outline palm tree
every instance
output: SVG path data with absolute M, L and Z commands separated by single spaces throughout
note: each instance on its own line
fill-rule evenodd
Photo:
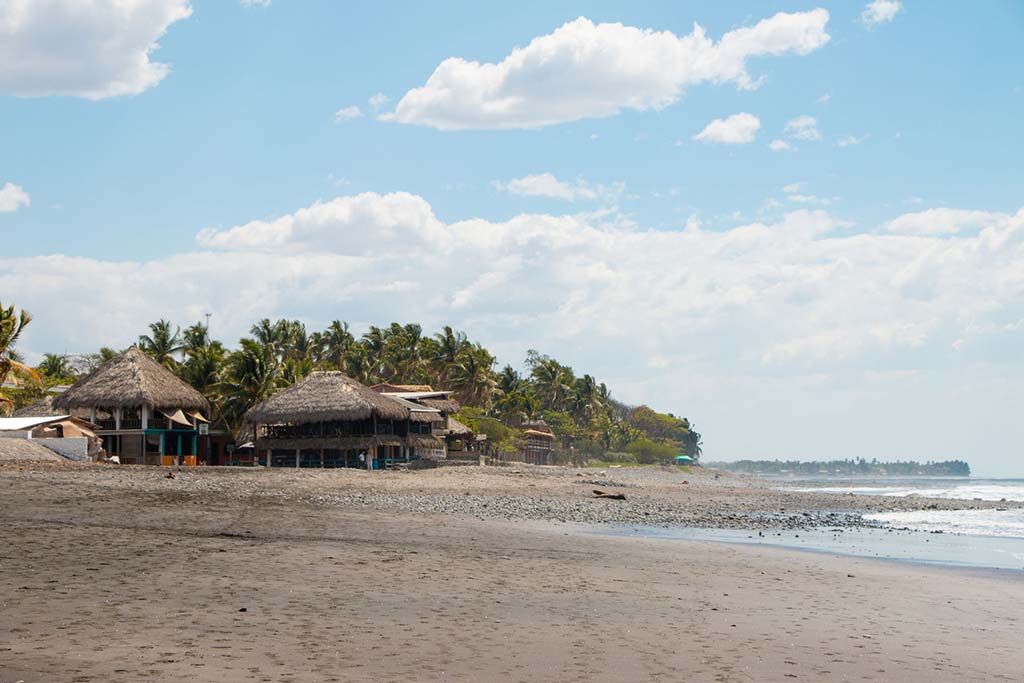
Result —
M 486 406 L 491 400 L 497 384 L 492 369 L 495 360 L 488 350 L 479 344 L 474 344 L 464 348 L 458 356 L 455 364 L 450 368 L 449 379 L 450 386 L 457 394 L 460 401 L 467 405 L 477 407 Z
M 285 381 L 281 366 L 268 346 L 252 339 L 243 338 L 240 342 L 240 348 L 229 356 L 219 380 L 214 387 L 214 392 L 219 402 L 221 415 L 230 427 L 237 429 L 245 412 L 255 404 L 267 398 L 284 385 Z
M 36 369 L 45 377 L 50 380 L 58 380 L 70 378 L 74 376 L 74 372 L 71 367 L 66 356 L 58 354 L 45 353 L 42 360 Z
M 355 342 L 354 336 L 350 333 L 348 323 L 335 320 L 328 327 L 319 337 L 322 351 L 322 361 L 327 365 L 335 369 L 343 369 L 346 355 Z
M 429 366 L 436 376 L 439 388 L 446 388 L 449 383 L 449 375 L 457 362 L 459 355 L 469 344 L 466 335 L 461 332 L 453 331 L 452 327 L 445 325 L 442 333 L 435 334 L 434 339 L 435 343 L 430 345 L 430 355 L 427 359 Z
M 542 357 L 534 366 L 532 372 L 534 393 L 544 410 L 563 410 L 574 382 L 572 371 L 549 357 Z
M 209 393 L 218 380 L 227 356 L 227 351 L 219 341 L 209 341 L 206 345 L 186 350 L 187 356 L 185 361 L 179 368 L 179 376 L 203 394 Z
M 207 326 L 198 322 L 184 330 L 182 334 L 182 347 L 186 355 L 208 346 L 211 342 Z
M 366 352 L 367 370 L 367 381 L 378 381 L 384 376 L 386 368 L 386 353 L 389 335 L 389 331 L 371 325 L 368 332 L 364 334 L 361 343 Z
M 173 369 L 178 365 L 175 355 L 183 351 L 184 347 L 181 343 L 181 337 L 180 328 L 174 327 L 173 332 L 170 321 L 162 319 L 149 325 L 151 335 L 140 335 L 139 340 L 139 348 L 151 356 L 158 362 L 166 367 Z
M 23 360 L 14 348 L 21 334 L 32 319 L 31 315 L 23 309 L 15 316 L 13 304 L 5 308 L 0 303 L 0 410 L 5 414 L 9 414 L 13 407 L 13 401 L 3 394 L 2 386 L 12 376 L 26 379 L 37 382 L 41 380 L 38 372 L 23 363 Z

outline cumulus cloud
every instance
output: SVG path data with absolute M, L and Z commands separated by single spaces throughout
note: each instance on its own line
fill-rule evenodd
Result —
M 8 213 L 13 212 L 23 206 L 29 206 L 31 202 L 29 194 L 23 190 L 21 186 L 7 181 L 0 189 L 0 213 Z
M 788 142 L 784 140 L 780 139 L 774 139 L 769 144 L 769 148 L 773 151 L 777 152 L 786 151 L 793 151 L 794 149 L 792 145 Z
M 240 4 L 244 7 L 270 7 L 272 3 L 272 0 L 240 0 Z
M 830 15 L 824 8 L 806 12 L 781 13 L 752 25 L 727 32 L 716 44 L 698 24 L 687 36 L 613 23 L 596 24 L 584 17 L 568 22 L 550 34 L 534 38 L 525 48 L 516 48 L 499 63 L 482 63 L 454 57 L 443 60 L 423 86 L 409 90 L 383 119 L 450 130 L 477 128 L 531 128 L 588 118 L 612 116 L 626 109 L 642 111 L 667 107 L 679 99 L 685 87 L 704 82 L 736 84 L 740 88 L 755 88 L 759 81 L 747 71 L 748 58 L 788 54 L 805 55 L 823 46 L 831 39 L 825 29 Z
M 884 23 L 891 23 L 896 15 L 902 8 L 902 3 L 898 0 L 875 0 L 866 5 L 861 15 L 861 21 L 865 27 L 869 29 Z
M 353 105 L 342 108 L 335 112 L 334 117 L 335 124 L 358 118 L 364 115 L 358 106 Z
M 784 132 L 794 139 L 809 141 L 820 141 L 823 137 L 817 127 L 817 118 L 807 115 L 803 115 L 790 120 L 786 123 L 784 128 Z
M 760 120 L 754 115 L 744 112 L 722 119 L 714 119 L 699 133 L 693 137 L 694 141 L 713 142 L 723 144 L 745 144 L 753 142 L 757 132 L 761 126 Z
M 923 211 L 905 214 L 888 222 L 885 226 L 889 232 L 907 235 L 927 235 L 931 236 L 956 234 L 965 231 L 975 231 L 1008 223 L 1020 218 L 997 212 L 943 208 L 934 208 Z
M 609 187 L 602 185 L 592 185 L 581 179 L 571 182 L 560 180 L 552 174 L 547 172 L 539 174 L 532 174 L 506 181 L 494 180 L 491 185 L 497 190 L 521 196 L 542 197 L 574 201 L 578 199 L 593 200 L 603 197 L 613 197 L 618 195 L 623 188 L 621 183 L 617 183 Z
M 98 100 L 116 96 L 138 94 L 160 82 L 171 71 L 168 64 L 150 61 L 151 53 L 159 47 L 157 41 L 171 25 L 190 16 L 192 11 L 188 0 L 134 0 L 130 2 L 103 0 L 84 2 L 78 0 L 0 1 L 0 92 L 23 97 L 66 95 Z
M 996 335 L 1023 317 L 1024 210 L 1014 215 L 941 209 L 898 217 L 882 232 L 849 234 L 849 224 L 820 209 L 789 211 L 772 223 L 753 222 L 726 229 L 705 230 L 693 219 L 682 230 L 649 230 L 609 211 L 564 215 L 522 214 L 501 222 L 475 218 L 445 223 L 422 196 L 396 191 L 388 194 L 366 193 L 319 202 L 278 218 L 199 232 L 197 251 L 144 261 L 110 261 L 57 255 L 0 259 L 0 290 L 30 310 L 42 311 L 26 351 L 125 344 L 156 312 L 179 320 L 198 319 L 203 311 L 220 311 L 222 336 L 232 339 L 255 317 L 286 315 L 319 324 L 342 311 L 351 321 L 417 320 L 429 326 L 453 322 L 516 357 L 526 348 L 547 346 L 616 349 L 617 356 L 660 357 L 671 363 L 698 362 L 708 371 L 854 367 L 907 361 L 907 353 L 949 348 L 954 341 Z M 99 319 L 91 313 L 98 306 L 109 312 Z
M 390 101 L 390 98 L 382 92 L 378 92 L 370 97 L 368 100 L 368 105 L 372 111 L 378 111 Z

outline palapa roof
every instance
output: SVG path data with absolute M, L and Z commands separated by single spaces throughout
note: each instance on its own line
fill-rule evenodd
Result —
M 34 403 L 19 409 L 12 413 L 12 417 L 41 417 L 59 415 L 63 412 L 53 407 L 54 396 L 47 395 Z
M 418 384 L 403 384 L 379 383 L 369 387 L 372 389 L 381 393 L 392 392 L 434 392 L 430 385 Z
M 375 417 L 390 420 L 404 420 L 409 418 L 409 410 L 392 399 L 376 392 L 338 371 L 314 371 L 302 381 L 275 394 L 252 408 L 246 413 L 245 420 L 250 423 L 273 424 L 298 424 L 325 421 L 354 421 Z
M 460 436 L 472 434 L 472 430 L 466 425 L 453 417 L 448 417 L 448 433 L 453 436 Z
M 155 409 L 179 409 L 209 411 L 208 401 L 196 390 L 138 348 L 133 346 L 117 356 L 105 362 L 92 373 L 78 381 L 62 394 L 54 398 L 53 406 L 61 411 L 76 408 L 107 407 L 133 407 L 145 405 Z

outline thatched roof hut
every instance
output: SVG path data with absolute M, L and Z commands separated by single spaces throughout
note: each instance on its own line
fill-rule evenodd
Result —
M 279 392 L 250 409 L 245 416 L 245 422 L 263 424 L 301 424 L 332 421 L 354 421 L 375 418 L 387 420 L 407 420 L 410 415 L 409 409 L 388 397 L 378 393 L 337 371 L 318 371 L 312 373 L 304 380 Z
M 53 405 L 53 401 L 56 397 L 49 394 L 34 403 L 14 411 L 11 416 L 14 417 L 45 417 L 66 414 L 57 409 Z
M 92 373 L 78 381 L 62 394 L 54 398 L 52 405 L 59 410 L 66 411 L 77 408 L 111 408 L 147 406 L 152 409 L 175 409 L 196 410 L 208 413 L 210 404 L 200 393 L 135 346 L 104 363 Z
M 452 436 L 463 437 L 467 437 L 473 434 L 472 430 L 466 425 L 453 417 L 448 417 L 448 434 Z

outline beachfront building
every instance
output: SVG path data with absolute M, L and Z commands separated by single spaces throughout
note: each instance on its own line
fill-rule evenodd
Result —
M 340 372 L 334 371 L 318 371 L 310 374 L 306 379 L 277 393 L 248 411 L 244 419 L 252 427 L 256 452 L 259 464 L 278 467 L 348 467 L 378 469 L 416 460 L 433 458 L 437 452 L 443 453 L 443 441 L 434 435 L 434 429 L 441 424 L 441 413 L 437 410 L 374 391 Z
M 547 423 L 542 419 L 523 422 L 519 427 L 522 435 L 520 442 L 519 458 L 524 462 L 532 464 L 544 465 L 553 464 L 556 441 L 556 437 Z
M 430 385 L 417 385 L 382 383 L 369 387 L 375 391 L 389 397 L 402 400 L 437 412 L 441 419 L 432 424 L 432 435 L 440 439 L 440 448 L 431 456 L 440 459 L 447 458 L 450 450 L 460 449 L 471 435 L 467 427 L 453 418 L 452 415 L 460 410 L 460 404 L 453 397 L 453 391 L 435 390 Z
M 97 460 L 102 453 L 101 442 L 96 433 L 96 426 L 84 420 L 68 415 L 53 414 L 34 416 L 20 416 L 8 418 L 0 418 L 0 438 L 33 440 L 68 459 L 79 461 Z
M 97 425 L 96 435 L 100 438 L 108 456 L 117 456 L 122 464 L 181 465 L 196 465 L 200 451 L 205 445 L 208 426 L 209 403 L 201 394 L 135 346 L 104 363 L 51 401 L 53 409 L 81 416 L 87 414 L 89 423 Z

